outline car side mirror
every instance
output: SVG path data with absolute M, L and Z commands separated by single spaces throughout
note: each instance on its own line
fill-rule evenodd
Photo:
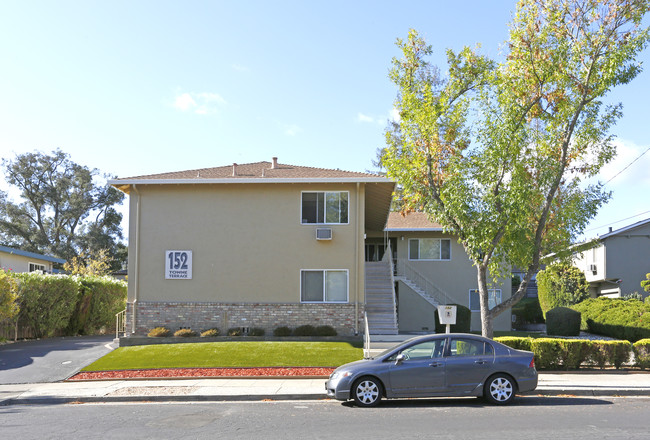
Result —
M 403 354 L 401 353 L 397 355 L 395 359 L 395 364 L 398 364 L 402 362 L 406 359 L 406 356 Z

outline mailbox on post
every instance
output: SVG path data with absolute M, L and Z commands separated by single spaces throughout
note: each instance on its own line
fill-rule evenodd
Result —
M 456 324 L 457 306 L 453 305 L 438 305 L 438 315 L 440 324 L 446 325 L 446 333 L 450 333 L 450 326 Z

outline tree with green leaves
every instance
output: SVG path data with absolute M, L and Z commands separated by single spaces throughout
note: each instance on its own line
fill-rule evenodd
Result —
M 646 280 L 642 280 L 640 283 L 641 287 L 647 292 L 650 293 L 650 273 L 647 273 L 646 276 Z
M 123 216 L 114 208 L 124 200 L 124 194 L 108 185 L 100 185 L 96 181 L 100 171 L 74 163 L 66 153 L 56 149 L 50 155 L 39 152 L 19 154 L 13 160 L 3 159 L 2 164 L 5 171 L 6 181 L 20 191 L 20 202 L 14 203 L 5 192 L 0 192 L 0 241 L 5 245 L 68 259 L 80 254 L 93 255 L 104 249 L 113 256 L 118 254 L 122 233 L 120 224 Z
M 402 188 L 402 210 L 424 210 L 434 220 L 456 235 L 476 267 L 483 335 L 492 337 L 493 319 L 523 298 L 529 281 L 539 267 L 542 256 L 567 249 L 610 196 L 601 184 L 587 185 L 584 180 L 595 176 L 615 154 L 610 129 L 621 116 L 621 105 L 605 106 L 602 100 L 613 87 L 630 82 L 641 70 L 636 56 L 648 43 L 648 30 L 640 23 L 648 8 L 648 0 L 521 0 L 512 22 L 504 61 L 496 62 L 467 47 L 458 53 L 447 50 L 447 72 L 445 77 L 427 61 L 433 49 L 413 30 L 406 41 L 397 40 L 403 57 L 394 59 L 390 77 L 399 89 L 395 105 L 400 117 L 388 127 L 386 134 L 387 146 L 380 152 L 380 163 Z M 523 268 L 526 272 L 515 294 L 490 310 L 488 304 L 488 285 L 494 280 L 507 278 L 511 266 Z

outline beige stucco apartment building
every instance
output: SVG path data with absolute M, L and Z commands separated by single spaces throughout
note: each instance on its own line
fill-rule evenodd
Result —
M 418 305 L 420 293 L 409 294 L 404 275 L 394 270 L 388 258 L 377 258 L 391 239 L 399 261 L 409 252 L 408 243 L 422 239 L 422 260 L 408 262 L 435 277 L 437 285 L 451 296 L 435 300 L 469 305 L 476 278 L 468 258 L 452 237 L 437 230 L 407 231 L 385 230 L 395 182 L 379 175 L 280 164 L 275 157 L 272 161 L 111 180 L 110 184 L 130 195 L 127 334 L 142 335 L 158 325 L 175 330 L 186 326 L 199 331 L 215 327 L 223 331 L 235 327 L 265 329 L 269 335 L 278 326 L 331 325 L 341 335 L 363 334 L 363 316 L 367 313 L 372 333 L 395 333 L 399 331 L 433 331 L 431 300 L 425 308 Z M 445 239 L 442 247 L 451 251 L 452 259 L 448 262 L 445 254 L 433 261 L 427 261 L 433 239 Z M 397 305 L 395 287 L 397 281 L 400 297 Z

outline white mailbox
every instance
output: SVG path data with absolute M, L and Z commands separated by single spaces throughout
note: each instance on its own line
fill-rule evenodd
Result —
M 450 333 L 450 326 L 456 324 L 457 306 L 451 305 L 438 305 L 438 315 L 440 324 L 446 325 L 446 333 Z

